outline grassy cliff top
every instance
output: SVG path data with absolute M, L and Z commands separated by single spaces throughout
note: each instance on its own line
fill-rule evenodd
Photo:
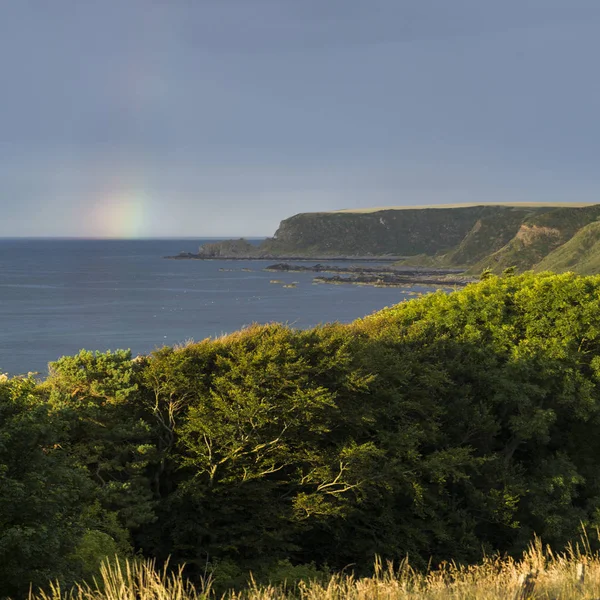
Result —
M 326 211 L 320 214 L 337 213 L 370 213 L 391 210 L 439 209 L 458 208 L 466 208 L 484 206 L 499 206 L 529 208 L 548 207 L 552 208 L 555 207 L 580 208 L 594 205 L 597 203 L 588 203 L 570 202 L 560 203 L 528 202 L 508 202 L 504 203 L 466 203 L 444 204 L 393 206 L 386 206 L 362 208 L 355 208 L 343 209 L 332 211 Z

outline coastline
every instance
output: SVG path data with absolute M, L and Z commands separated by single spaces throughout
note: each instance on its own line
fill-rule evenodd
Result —
M 313 278 L 313 284 L 333 284 L 337 285 L 348 284 L 378 287 L 405 287 L 415 285 L 425 285 L 441 287 L 458 286 L 465 286 L 478 280 L 464 275 L 464 269 L 443 269 L 397 266 L 343 266 L 317 263 L 309 266 L 305 265 L 295 265 L 288 262 L 278 262 L 265 267 L 263 271 L 280 273 L 311 272 L 320 274 L 332 273 L 328 276 L 320 275 Z M 308 257 L 266 257 L 246 256 L 242 257 L 226 256 L 204 256 L 199 254 L 183 253 L 175 256 L 165 256 L 166 259 L 177 260 L 268 261 L 278 260 L 292 261 L 305 263 L 323 260 L 339 262 L 370 263 L 384 263 L 395 262 L 402 257 L 324 257 L 320 258 Z
M 380 287 L 411 287 L 416 285 L 442 287 L 465 286 L 475 282 L 476 280 L 461 278 L 445 278 L 409 277 L 405 277 L 390 275 L 385 275 L 382 277 L 375 275 L 357 275 L 346 277 L 338 275 L 334 275 L 329 277 L 317 277 L 313 278 L 313 284 L 324 284 L 343 285 L 347 284 Z
M 278 263 L 266 267 L 264 271 L 288 273 L 299 272 L 333 273 L 329 276 L 320 275 L 313 278 L 313 284 L 341 284 L 370 285 L 376 287 L 403 287 L 415 285 L 450 286 L 464 286 L 477 280 L 475 278 L 462 276 L 463 271 L 455 269 L 428 269 L 397 267 L 385 267 L 351 266 L 347 267 L 331 265 L 316 264 L 312 266 L 294 265 L 287 263 Z
M 265 267 L 263 271 L 284 273 L 303 272 L 311 272 L 320 274 L 331 273 L 330 276 L 319 275 L 313 278 L 313 284 L 328 284 L 341 285 L 348 284 L 379 287 L 408 287 L 414 285 L 421 285 L 441 287 L 458 286 L 463 287 L 478 280 L 476 278 L 464 276 L 464 269 L 439 269 L 428 267 L 384 266 L 380 263 L 394 263 L 405 258 L 400 256 L 327 256 L 323 257 L 250 255 L 239 256 L 231 255 L 218 256 L 199 253 L 183 252 L 177 255 L 162 257 L 169 260 L 247 261 L 267 261 L 273 263 Z M 382 266 L 362 266 L 358 265 L 346 266 L 323 264 L 317 261 L 357 263 L 378 263 Z M 292 264 L 288 261 L 305 264 Z M 306 265 L 309 261 L 313 265 Z
M 266 255 L 244 256 L 227 255 L 219 256 L 210 256 L 193 253 L 182 253 L 178 255 L 168 256 L 163 256 L 164 259 L 173 260 L 229 260 L 276 261 L 294 261 L 301 262 L 324 261 L 340 261 L 349 262 L 353 261 L 360 262 L 394 262 L 405 259 L 405 256 L 309 256 L 288 256 Z

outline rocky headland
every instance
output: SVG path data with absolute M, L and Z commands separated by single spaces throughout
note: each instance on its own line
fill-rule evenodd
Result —
M 284 261 L 316 260 L 377 261 L 424 268 L 459 269 L 470 275 L 477 275 L 486 268 L 498 273 L 511 266 L 519 271 L 536 270 L 574 271 L 586 274 L 600 273 L 600 204 L 541 204 L 513 203 L 427 207 L 400 207 L 299 214 L 282 221 L 274 236 L 258 244 L 242 239 L 211 243 L 201 246 L 198 253 L 185 253 L 167 258 L 178 259 L 263 259 Z

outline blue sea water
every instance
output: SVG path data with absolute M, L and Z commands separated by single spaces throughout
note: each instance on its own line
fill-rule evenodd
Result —
M 100 350 L 130 348 L 134 354 L 147 353 L 158 347 L 228 333 L 254 322 L 282 322 L 301 328 L 331 321 L 347 322 L 405 299 L 409 290 L 347 285 L 312 285 L 313 273 L 270 273 L 263 270 L 268 263 L 261 261 L 223 261 L 165 260 L 162 256 L 177 254 L 181 251 L 195 252 L 202 240 L 98 240 L 0 239 L 0 372 L 14 374 L 36 371 L 43 375 L 47 372 L 47 363 L 65 355 L 74 354 L 80 349 Z M 295 289 L 269 283 L 273 279 L 298 283 Z

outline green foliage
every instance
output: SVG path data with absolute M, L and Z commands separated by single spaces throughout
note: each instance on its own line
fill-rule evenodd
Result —
M 341 326 L 299 333 L 281 326 L 259 327 L 216 343 L 205 342 L 178 350 L 162 350 L 149 362 L 147 385 L 153 387 L 157 405 L 173 417 L 170 426 L 172 472 L 178 484 L 166 501 L 169 511 L 162 522 L 161 538 L 170 537 L 168 551 L 180 560 L 201 565 L 216 558 L 230 558 L 254 568 L 266 557 L 285 558 L 298 547 L 297 536 L 313 522 L 346 512 L 349 497 L 355 497 L 365 448 L 351 438 L 363 418 L 356 399 L 371 378 L 350 368 L 354 341 Z M 189 377 L 175 377 L 184 370 Z
M 122 549 L 116 541 L 108 534 L 98 530 L 87 530 L 82 534 L 74 551 L 69 557 L 69 563 L 71 567 L 77 569 L 78 575 L 78 581 L 84 581 L 91 582 L 99 576 L 102 562 L 104 559 L 122 555 Z
M 123 537 L 119 527 L 134 530 L 154 519 L 154 500 L 151 484 L 150 462 L 157 461 L 157 450 L 152 440 L 151 427 L 138 392 L 138 365 L 131 360 L 130 353 L 125 351 L 104 354 L 81 351 L 77 356 L 64 357 L 50 365 L 50 375 L 43 387 L 48 392 L 49 404 L 66 422 L 67 430 L 63 445 L 80 466 L 86 470 L 95 485 L 96 495 L 104 523 L 111 522 L 110 513 L 114 511 L 120 525 L 114 524 L 110 533 L 116 537 Z
M 133 551 L 174 564 L 188 563 L 187 572 L 193 578 L 213 569 L 218 586 L 244 585 L 251 571 L 257 581 L 290 582 L 351 565 L 357 574 L 368 571 L 375 555 L 398 561 L 408 554 L 416 567 L 451 559 L 460 562 L 478 560 L 483 552 L 522 553 L 534 533 L 560 549 L 577 537 L 581 526 L 600 526 L 600 277 L 518 273 L 508 268 L 501 278 L 487 271 L 480 282 L 452 294 L 435 293 L 385 310 L 348 325 L 331 325 L 300 332 L 280 325 L 255 326 L 222 339 L 162 350 L 136 361 L 126 352 L 99 354 L 87 352 L 55 362 L 46 383 L 17 379 L 0 384 L 0 559 L 0 579 L 11 594 L 24 582 L 60 575 L 66 580 L 95 573 L 101 555 Z
M 207 572 L 210 572 L 212 588 L 218 597 L 233 589 L 239 590 L 258 585 L 271 585 L 291 590 L 298 589 L 299 585 L 315 582 L 325 583 L 330 579 L 331 574 L 327 567 L 318 568 L 314 563 L 306 564 L 293 564 L 287 559 L 269 563 L 264 560 L 256 565 L 256 568 L 250 571 L 229 559 L 226 559 L 207 564 Z
M 44 585 L 53 577 L 74 575 L 67 558 L 74 549 L 83 530 L 83 524 L 79 518 L 82 505 L 89 491 L 84 473 L 74 467 L 73 462 L 61 446 L 63 424 L 50 415 L 45 404 L 38 394 L 34 380 L 17 378 L 0 382 L 0 596 L 25 594 L 31 581 L 36 586 Z
M 598 392 L 593 358 L 598 354 L 598 330 L 600 319 L 597 279 L 577 277 L 571 274 L 556 276 L 522 276 L 499 279 L 492 277 L 459 293 L 447 296 L 436 294 L 364 320 L 364 326 L 381 329 L 386 338 L 395 338 L 400 331 L 405 343 L 417 337 L 419 360 L 436 366 L 445 376 L 448 385 L 435 390 L 447 415 L 441 413 L 440 427 L 446 442 L 468 448 L 483 461 L 475 477 L 469 476 L 467 488 L 476 480 L 477 488 L 461 490 L 460 503 L 476 501 L 478 505 L 469 507 L 468 514 L 479 514 L 481 522 L 472 526 L 477 539 L 495 548 L 513 550 L 533 532 L 559 544 L 565 543 L 581 522 L 595 523 L 598 498 L 597 478 L 592 457 L 597 452 L 595 431 L 598 426 Z M 503 507 L 495 507 L 498 497 L 493 488 L 501 489 L 508 500 Z

